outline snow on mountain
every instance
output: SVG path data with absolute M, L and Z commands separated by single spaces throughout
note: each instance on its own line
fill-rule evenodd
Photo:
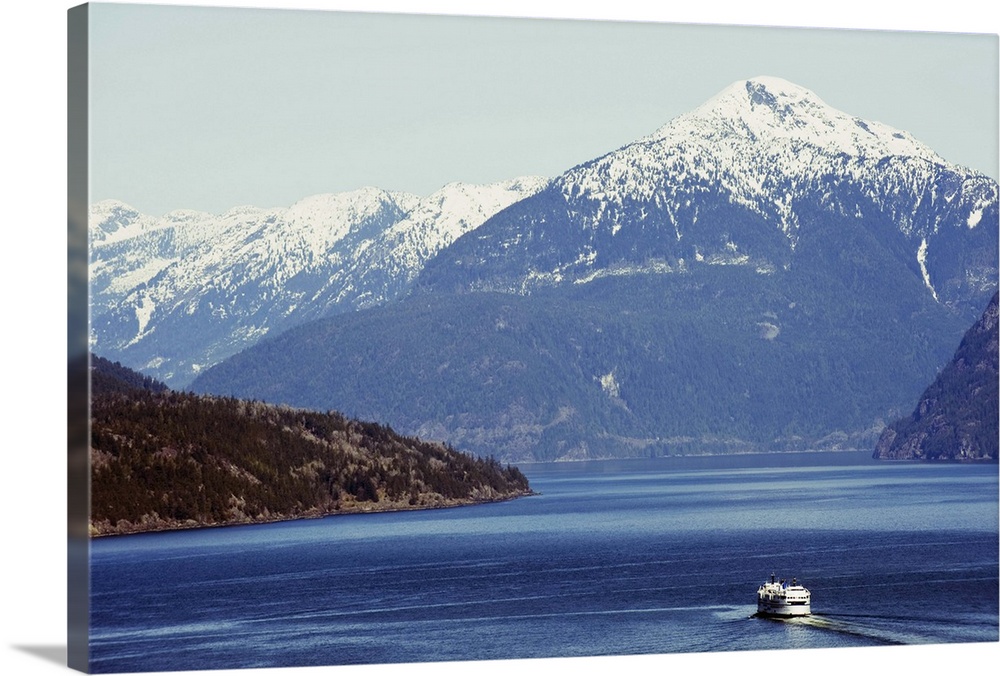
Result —
M 319 316 L 383 303 L 403 293 L 424 262 L 459 236 L 476 227 L 504 207 L 542 188 L 546 180 L 530 177 L 483 186 L 453 183 L 427 198 L 368 187 L 346 193 L 313 195 L 285 208 L 236 207 L 219 216 L 188 210 L 173 211 L 160 218 L 149 217 L 118 201 L 103 201 L 92 206 L 90 215 L 91 250 L 90 269 L 93 350 L 177 386 L 190 380 L 198 371 L 272 333 Z
M 366 228 L 376 228 L 371 234 L 376 236 L 380 223 L 379 212 L 387 201 L 393 201 L 401 214 L 409 210 L 405 205 L 412 203 L 409 195 L 403 198 L 403 206 L 397 201 L 399 194 L 393 195 L 375 188 L 365 188 L 349 193 L 314 195 L 292 205 L 281 217 L 284 227 L 271 230 L 269 234 L 277 246 L 283 245 L 292 250 L 305 249 L 312 257 L 322 257 L 344 239 Z
M 463 235 L 475 229 L 490 217 L 513 203 L 542 189 L 549 180 L 537 177 L 524 177 L 487 185 L 452 183 L 423 200 L 403 219 L 386 230 L 376 243 L 360 251 L 349 272 L 362 289 L 361 306 L 379 304 L 397 296 L 415 279 L 425 262 Z
M 675 119 L 649 136 L 647 140 L 667 140 L 674 144 L 695 129 L 701 129 L 703 137 L 735 150 L 731 158 L 737 159 L 741 139 L 750 139 L 773 150 L 786 142 L 801 148 L 812 146 L 829 154 L 842 152 L 856 156 L 908 156 L 942 164 L 946 163 L 935 152 L 906 133 L 877 122 L 868 122 L 830 107 L 814 93 L 802 87 L 776 77 L 759 77 L 749 80 L 735 82 L 694 110 Z M 785 171 L 809 172 L 811 156 L 787 158 L 799 166 Z
M 95 203 L 90 209 L 90 237 L 93 244 L 110 244 L 144 234 L 162 227 L 157 218 L 144 215 L 125 203 L 115 200 L 106 200 Z
M 808 90 L 778 78 L 762 77 L 734 83 L 690 113 L 683 114 L 648 136 L 567 173 L 564 184 L 567 195 L 577 191 L 601 192 L 607 179 L 620 189 L 608 198 L 625 195 L 633 199 L 653 199 L 668 173 L 670 185 L 709 183 L 729 190 L 737 200 L 756 207 L 761 200 L 773 198 L 774 178 L 787 177 L 803 183 L 826 175 L 836 162 L 851 158 L 872 160 L 891 157 L 917 159 L 930 164 L 945 165 L 945 160 L 906 133 L 877 122 L 868 122 L 833 109 Z M 859 165 L 847 165 L 836 167 L 858 172 Z
M 129 205 L 113 200 L 106 200 L 92 205 L 90 212 L 90 255 L 89 276 L 92 312 L 105 312 L 111 304 L 131 289 L 146 283 L 173 261 L 172 229 L 158 219 L 141 214 Z
M 973 228 L 984 208 L 997 202 L 997 184 L 984 176 L 952 165 L 907 133 L 878 122 L 863 120 L 830 107 L 811 91 L 776 77 L 760 77 L 736 82 L 694 110 L 678 117 L 648 136 L 567 173 L 561 182 L 567 198 L 586 193 L 620 205 L 624 200 L 649 200 L 668 209 L 697 194 L 706 184 L 730 195 L 732 200 L 766 217 L 774 218 L 794 245 L 799 222 L 790 202 L 803 192 L 817 189 L 832 176 L 869 184 L 871 197 L 885 202 L 902 191 L 950 203 L 963 188 L 968 190 L 968 224 Z M 936 185 L 937 172 L 946 168 L 959 175 L 959 180 L 944 186 Z
M 773 76 L 735 82 L 696 109 L 677 117 L 648 136 L 569 170 L 554 180 L 550 188 L 521 205 L 516 216 L 506 211 L 460 242 L 426 271 L 420 285 L 455 288 L 468 261 L 489 264 L 491 276 L 478 275 L 469 287 L 525 293 L 536 287 L 597 279 L 611 275 L 677 272 L 698 264 L 746 265 L 768 274 L 792 264 L 805 228 L 813 231 L 837 220 L 864 223 L 884 242 L 902 237 L 903 258 L 923 279 L 929 294 L 948 303 L 957 294 L 984 294 L 995 281 L 997 267 L 994 258 L 958 262 L 968 237 L 981 239 L 987 249 L 996 232 L 998 183 L 985 175 L 950 163 L 906 132 L 833 109 L 811 91 Z M 958 230 L 988 230 L 968 236 Z

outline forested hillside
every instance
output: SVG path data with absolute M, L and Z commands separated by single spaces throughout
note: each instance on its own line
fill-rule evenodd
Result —
M 830 301 L 842 288 L 823 287 L 802 274 L 792 290 L 783 289 L 778 275 L 762 278 L 753 271 L 734 266 L 707 273 L 697 269 L 681 275 L 603 279 L 570 288 L 542 289 L 527 297 L 499 294 L 420 295 L 394 306 L 313 323 L 268 340 L 205 372 L 191 387 L 197 391 L 318 409 L 333 407 L 357 418 L 382 420 L 403 433 L 444 440 L 466 450 L 513 462 L 687 454 L 872 447 L 884 423 L 904 414 L 960 340 L 963 328 L 932 302 L 897 303 L 891 314 L 881 305 L 857 295 L 851 304 Z M 951 336 L 946 348 L 933 352 L 943 336 Z
M 271 521 L 342 513 L 439 507 L 503 500 L 531 493 L 526 478 L 516 467 L 504 466 L 492 458 L 475 458 L 437 443 L 401 436 L 384 426 L 351 420 L 335 413 L 320 413 L 228 398 L 206 397 L 144 387 L 142 378 L 123 378 L 104 368 L 113 364 L 94 360 L 91 447 L 92 481 L 91 535 Z M 121 385 L 128 381 L 140 383 L 132 388 Z
M 994 296 L 980 320 L 967 332 L 954 357 L 924 393 L 912 414 L 894 423 L 883 432 L 877 444 L 874 457 L 884 459 L 954 460 L 969 461 L 998 461 L 998 410 L 1000 406 L 998 356 L 998 295 Z
M 123 393 L 138 390 L 146 390 L 156 392 L 162 392 L 168 389 L 166 385 L 150 376 L 144 375 L 125 366 L 118 362 L 114 362 L 96 355 L 91 355 L 90 367 L 91 381 L 91 390 L 98 394 Z

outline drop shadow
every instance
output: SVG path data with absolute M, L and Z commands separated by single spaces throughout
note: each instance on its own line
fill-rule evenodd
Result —
M 50 662 L 63 666 L 67 666 L 67 654 L 68 650 L 66 645 L 13 645 L 12 648 Z

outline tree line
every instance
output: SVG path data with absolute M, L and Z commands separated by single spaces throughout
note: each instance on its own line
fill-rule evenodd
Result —
M 103 381 L 107 371 L 94 376 L 91 415 L 91 532 L 95 535 L 157 529 L 270 521 L 343 512 L 425 508 L 505 499 L 531 493 L 526 477 L 516 467 L 504 466 L 492 458 L 475 457 L 442 444 L 400 435 L 387 426 L 349 419 L 335 412 L 323 413 L 225 397 L 212 397 Z

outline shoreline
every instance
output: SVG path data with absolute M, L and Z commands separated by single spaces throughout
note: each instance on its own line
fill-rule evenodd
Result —
M 379 503 L 357 503 L 325 511 L 309 511 L 296 515 L 273 516 L 262 518 L 249 518 L 221 523 L 202 523 L 191 520 L 182 522 L 156 521 L 147 522 L 150 527 L 143 527 L 143 522 L 139 522 L 133 530 L 97 532 L 93 523 L 89 524 L 88 540 L 190 530 L 197 530 L 271 524 L 304 520 L 321 519 L 329 517 L 369 514 L 447 509 L 505 502 L 541 494 L 530 489 L 525 492 L 519 492 L 501 497 L 443 501 L 435 504 L 412 505 L 396 503 L 390 503 L 384 508 L 378 507 Z

